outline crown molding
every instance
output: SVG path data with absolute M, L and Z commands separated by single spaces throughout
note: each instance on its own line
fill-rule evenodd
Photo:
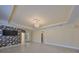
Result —
M 41 27 L 40 29 L 46 29 L 44 28 L 54 27 L 60 25 L 66 24 L 68 21 L 62 21 L 64 22 L 53 24 Z
M 61 25 L 67 24 L 69 21 L 73 11 L 75 6 L 72 6 L 71 10 L 68 16 L 67 20 L 60 23 L 52 24 L 41 27 L 37 29 L 32 27 L 21 25 L 22 27 L 32 30 L 37 30 L 44 29 L 52 27 L 55 27 Z M 16 8 L 16 6 L 13 6 L 13 9 L 8 21 L 10 24 L 11 21 Z
M 68 16 L 67 20 L 60 23 L 52 24 L 41 27 L 39 29 L 35 29 L 35 30 L 39 30 L 49 28 L 58 26 L 68 24 L 73 11 L 75 7 L 76 6 L 72 6 L 72 7 Z
M 12 23 L 10 24 L 9 22 L 9 24 L 14 26 L 17 27 L 24 29 L 33 30 L 34 30 L 34 28 L 27 26 L 22 25 L 20 24 Z
M 72 8 L 67 19 L 68 19 L 68 24 L 69 22 L 71 19 L 70 19 L 75 8 L 75 4 L 73 7 L 72 5 Z
M 13 7 L 12 5 L 12 10 L 10 14 L 8 19 L 8 23 L 10 23 L 13 17 L 16 7 L 16 5 L 14 5 Z

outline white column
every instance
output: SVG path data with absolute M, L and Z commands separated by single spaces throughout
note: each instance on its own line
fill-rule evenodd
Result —
M 21 45 L 24 45 L 25 43 L 25 33 L 23 31 L 21 34 Z

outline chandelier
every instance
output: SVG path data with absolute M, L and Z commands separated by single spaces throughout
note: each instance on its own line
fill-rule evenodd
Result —
M 35 28 L 39 28 L 40 26 L 39 21 L 41 21 L 37 19 L 33 19 L 33 24 Z

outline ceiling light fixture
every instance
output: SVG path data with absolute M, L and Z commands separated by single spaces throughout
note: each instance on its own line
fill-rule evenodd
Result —
M 33 19 L 33 24 L 35 28 L 39 28 L 40 26 L 39 21 L 41 21 L 37 19 Z

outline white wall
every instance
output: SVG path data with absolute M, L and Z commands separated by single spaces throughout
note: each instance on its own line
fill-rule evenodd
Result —
M 79 6 L 75 6 L 75 7 L 72 13 L 70 19 L 69 17 L 69 22 L 68 23 L 61 26 L 60 25 L 55 27 L 56 26 L 53 27 L 41 30 L 37 31 L 39 30 L 33 32 L 32 36 L 33 34 L 33 41 L 38 42 L 42 42 L 39 40 L 41 40 L 40 36 L 41 37 L 40 35 L 41 31 L 44 31 L 44 43 L 48 44 L 55 45 L 63 46 L 73 48 L 78 48 L 79 49 Z M 78 26 L 76 26 L 77 24 Z
M 45 42 L 51 44 L 56 44 L 59 45 L 57 44 L 61 45 L 70 46 L 77 47 L 75 46 L 79 47 L 79 44 L 78 46 L 76 42 L 74 42 L 76 38 L 74 32 L 75 34 L 75 30 L 72 25 L 67 25 L 63 27 L 54 28 L 54 29 L 45 30 L 45 34 L 44 39 L 45 37 Z
M 41 43 L 41 31 L 36 31 L 32 32 L 32 41 L 36 42 Z
M 75 28 L 75 25 L 71 24 L 66 25 L 57 27 L 49 28 L 50 29 L 45 29 L 43 30 L 44 32 L 44 43 L 47 44 L 52 44 L 53 45 L 54 44 L 59 45 L 68 46 L 72 47 L 79 48 L 79 28 Z M 37 42 L 41 42 L 41 37 L 40 39 L 41 35 L 41 31 L 43 31 L 41 30 L 37 31 L 34 31 L 33 34 L 33 41 Z

